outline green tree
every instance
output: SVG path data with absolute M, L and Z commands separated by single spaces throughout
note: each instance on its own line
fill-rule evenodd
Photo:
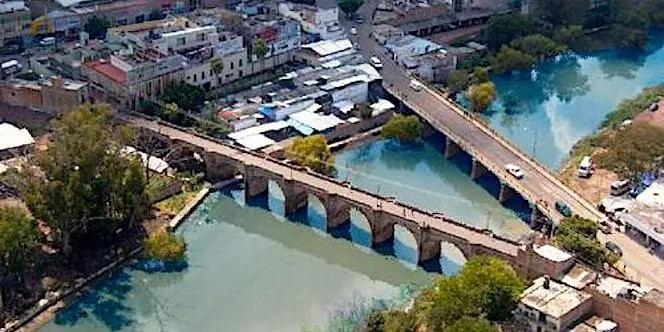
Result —
M 473 73 L 473 84 L 478 84 L 485 83 L 490 81 L 489 74 L 487 69 L 482 67 L 476 67 Z
M 330 174 L 334 172 L 334 157 L 327 143 L 325 136 L 321 135 L 314 135 L 302 138 L 301 136 L 297 138 L 286 148 L 286 155 L 294 164 L 308 167 L 319 173 L 326 174 Z
M 472 106 L 474 112 L 482 112 L 486 110 L 496 98 L 496 92 L 495 85 L 491 82 L 487 82 L 476 85 L 471 88 L 469 98 L 471 102 Z
M 541 34 L 532 34 L 512 41 L 511 46 L 516 49 L 535 58 L 540 60 L 552 57 L 565 51 L 565 47 L 556 43 L 555 41 Z
M 203 107 L 205 100 L 205 92 L 200 87 L 189 84 L 183 81 L 174 82 L 165 88 L 161 98 L 166 103 L 174 103 L 179 106 L 179 108 L 190 111 L 198 111 Z
M 415 315 L 411 313 L 399 310 L 393 310 L 387 312 L 383 314 L 385 320 L 382 331 L 389 332 L 416 332 L 417 328 L 417 319 Z
M 578 258 L 587 263 L 598 268 L 602 267 L 603 263 L 607 262 L 612 263 L 615 259 L 596 239 L 597 227 L 595 223 L 591 220 L 575 216 L 566 218 L 559 224 L 554 236 L 557 243 L 567 250 L 575 254 Z
M 578 25 L 582 24 L 589 8 L 589 0 L 542 0 L 539 5 L 543 14 L 543 18 L 557 27 L 557 26 L 574 24 Z
M 396 139 L 404 141 L 410 141 L 418 139 L 422 136 L 423 125 L 417 116 L 413 115 L 405 116 L 397 114 L 388 121 L 382 128 L 381 137 L 389 139 Z
M 492 68 L 498 73 L 503 73 L 511 71 L 517 69 L 530 69 L 534 62 L 534 58 L 531 56 L 520 51 L 514 49 L 507 46 L 502 46 L 500 50 L 493 60 Z
M 453 323 L 445 328 L 444 332 L 498 332 L 500 331 L 497 326 L 494 325 L 486 319 L 482 317 L 462 317 L 462 318 Z
M 605 147 L 605 151 L 599 155 L 599 161 L 602 166 L 620 174 L 625 177 L 635 179 L 641 174 L 645 172 L 655 172 L 664 167 L 664 128 L 647 123 L 635 123 L 628 126 L 626 129 L 618 131 L 613 138 L 609 140 Z
M 177 118 L 178 114 L 180 113 L 180 109 L 176 103 L 168 103 L 166 104 L 165 104 L 161 112 L 162 116 L 165 120 L 171 121 Z
M 18 207 L 9 206 L 5 207 L 0 207 L 0 275 L 9 276 L 21 275 L 25 272 L 26 268 L 34 262 L 39 246 L 39 242 L 41 235 L 37 227 L 37 223 L 27 215 L 26 211 Z M 0 278 L 1 283 L 3 278 Z
M 359 114 L 362 119 L 367 119 L 371 118 L 372 114 L 372 110 L 369 104 L 370 103 L 364 102 L 360 104 L 357 107 L 359 111 Z
M 570 48 L 574 48 L 575 44 L 582 38 L 583 34 L 583 27 L 579 25 L 571 25 L 563 27 L 556 30 L 553 35 L 553 40 L 558 43 L 569 46 Z
M 211 68 L 213 72 L 217 77 L 217 79 L 222 72 L 224 67 L 223 59 L 218 57 L 216 57 L 211 60 Z
M 71 235 L 78 234 L 83 241 L 91 229 L 105 229 L 111 232 L 124 225 L 130 228 L 148 213 L 148 199 L 145 190 L 145 179 L 141 162 L 138 157 L 124 155 L 121 148 L 131 139 L 125 136 L 128 131 L 112 128 L 110 106 L 101 104 L 82 106 L 69 112 L 54 122 L 53 142 L 46 149 L 37 153 L 36 163 L 44 174 L 25 177 L 28 182 L 26 200 L 30 209 L 36 217 L 44 222 L 53 230 L 65 256 L 70 256 L 72 252 Z
M 350 17 L 362 6 L 363 2 L 363 0 L 339 0 L 338 3 L 339 8 L 349 17 Z
M 365 324 L 365 332 L 382 332 L 386 329 L 384 328 L 385 324 L 385 317 L 381 311 L 372 311 L 367 317 Z
M 450 94 L 454 95 L 467 89 L 469 85 L 470 81 L 470 77 L 467 71 L 463 70 L 456 70 L 451 72 L 447 79 L 446 83 L 448 90 Z
M 144 250 L 146 256 L 152 259 L 168 262 L 172 262 L 181 260 L 185 258 L 187 246 L 183 237 L 181 236 L 165 230 L 160 230 L 150 235 L 144 242 Z
M 94 15 L 84 24 L 84 31 L 88 33 L 91 38 L 98 38 L 102 39 L 105 38 L 107 30 L 111 25 L 109 19 L 103 16 L 98 16 Z
M 261 38 L 258 38 L 255 43 L 254 46 L 254 53 L 257 57 L 257 58 L 262 60 L 268 52 L 269 51 L 268 46 L 265 40 Z
M 487 23 L 487 27 L 485 33 L 488 46 L 493 50 L 498 50 L 503 45 L 509 44 L 513 40 L 523 36 L 527 35 L 533 31 L 534 27 L 532 19 L 527 16 L 516 14 L 510 14 L 508 15 L 500 15 L 492 16 Z

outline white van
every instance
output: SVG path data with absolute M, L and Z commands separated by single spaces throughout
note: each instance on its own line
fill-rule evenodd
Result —
M 611 183 L 610 190 L 611 195 L 616 196 L 620 196 L 626 193 L 630 190 L 630 180 L 623 180 L 619 181 L 615 181 Z
M 10 61 L 3 62 L 1 65 L 1 70 L 3 75 L 11 75 L 20 72 L 22 68 L 21 64 L 16 60 L 8 60 Z
M 578 173 L 579 177 L 583 177 L 588 178 L 591 176 L 592 172 L 593 165 L 590 156 L 584 156 L 579 166 Z
M 380 59 L 374 56 L 370 58 L 370 62 L 373 67 L 377 69 L 381 69 L 383 67 L 382 63 Z
M 56 38 L 54 37 L 46 37 L 41 40 L 40 40 L 39 44 L 42 46 L 48 46 L 55 45 L 56 43 Z
M 424 85 L 420 82 L 414 79 L 411 79 L 409 85 L 409 87 L 415 91 L 419 91 L 422 90 L 423 86 Z

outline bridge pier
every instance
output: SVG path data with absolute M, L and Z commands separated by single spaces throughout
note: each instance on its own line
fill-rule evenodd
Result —
M 204 151 L 202 156 L 205 164 L 205 177 L 209 180 L 215 182 L 232 178 L 238 171 L 236 167 L 231 163 L 227 162 L 226 158 L 223 157 L 215 153 Z
M 439 258 L 441 254 L 441 242 L 435 239 L 431 236 L 430 231 L 428 226 L 420 227 L 420 234 L 418 238 L 418 265 L 424 262 L 432 259 Z
M 268 190 L 268 178 L 261 175 L 256 167 L 248 165 L 245 167 L 245 171 L 243 175 L 244 180 L 245 198 L 246 203 L 252 197 L 264 192 Z
M 290 179 L 286 179 L 279 185 L 281 185 L 285 198 L 285 214 L 287 215 L 293 213 L 300 208 L 306 206 L 308 199 L 308 193 L 306 189 L 301 186 L 298 186 L 296 181 Z
M 445 150 L 444 155 L 446 159 L 450 159 L 460 152 L 461 150 L 458 144 L 451 140 L 450 138 L 446 137 L 445 142 Z
M 380 221 L 382 220 L 383 211 L 375 210 L 373 212 L 373 217 L 369 220 L 371 227 L 373 245 L 374 247 L 391 239 L 394 237 L 394 227 L 392 223 Z
M 474 158 L 472 160 L 472 165 L 471 172 L 470 176 L 472 180 L 476 180 L 484 175 L 488 172 L 488 169 L 482 164 Z
M 350 215 L 350 208 L 348 204 L 341 198 L 335 194 L 329 194 L 329 195 L 325 203 L 325 205 L 327 216 L 327 229 L 329 230 L 337 227 L 349 221 Z
M 512 197 L 515 193 L 514 189 L 510 187 L 505 183 L 501 181 L 501 185 L 498 200 L 500 204 L 503 204 Z

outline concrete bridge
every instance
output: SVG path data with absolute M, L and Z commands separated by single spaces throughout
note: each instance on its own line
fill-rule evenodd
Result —
M 539 256 L 533 254 L 530 243 L 520 243 L 494 235 L 490 231 L 471 227 L 440 214 L 429 213 L 408 205 L 364 191 L 340 180 L 320 175 L 300 167 L 291 165 L 279 160 L 187 131 L 159 121 L 127 114 L 117 114 L 118 118 L 133 125 L 148 130 L 166 142 L 179 145 L 194 153 L 199 154 L 204 160 L 207 177 L 212 180 L 219 180 L 229 178 L 239 173 L 243 176 L 247 198 L 266 192 L 270 182 L 277 183 L 283 195 L 285 211 L 288 214 L 315 202 L 324 206 L 328 230 L 348 222 L 352 213 L 361 214 L 369 224 L 373 247 L 393 239 L 395 227 L 399 226 L 408 230 L 417 244 L 418 264 L 423 262 L 440 257 L 442 243 L 450 243 L 460 250 L 466 258 L 481 254 L 485 254 L 500 257 L 508 261 L 523 275 L 539 275 L 547 263 L 538 263 Z
M 520 195 L 530 203 L 534 214 L 543 215 L 556 223 L 564 218 L 554 207 L 556 201 L 563 201 L 571 208 L 572 213 L 594 220 L 600 220 L 602 215 L 594 206 L 561 182 L 545 167 L 489 128 L 472 114 L 468 114 L 462 108 L 429 87 L 416 92 L 409 88 L 407 77 L 400 75 L 401 70 L 395 67 L 386 78 L 384 86 L 388 92 L 446 136 L 445 149 L 445 157 L 450 158 L 460 152 L 465 152 L 472 157 L 471 178 L 474 180 L 489 172 L 495 175 L 501 182 L 499 201 L 503 203 L 514 195 Z M 521 167 L 525 174 L 523 179 L 518 180 L 505 171 L 505 166 L 509 162 Z M 386 70 L 395 64 L 386 61 Z

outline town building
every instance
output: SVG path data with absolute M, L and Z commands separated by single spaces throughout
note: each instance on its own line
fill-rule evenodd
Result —
M 171 12 L 182 13 L 189 9 L 188 2 L 175 0 L 119 0 L 115 1 L 87 0 L 55 0 L 61 8 L 74 13 L 82 25 L 94 16 L 107 18 L 110 22 L 111 26 L 118 26 L 137 23 L 141 23 L 149 20 L 151 12 Z
M 373 26 L 372 38 L 376 40 L 380 45 L 384 45 L 396 42 L 398 40 L 402 39 L 405 35 L 404 31 L 398 28 L 385 24 L 382 24 Z
M 339 23 L 339 9 L 335 0 L 318 0 L 315 5 L 310 5 L 288 2 L 279 4 L 279 14 L 296 21 L 300 24 L 302 31 L 306 34 L 304 38 L 309 42 L 320 40 L 335 40 L 345 38 L 345 32 Z
M 313 65 L 320 65 L 337 60 L 338 61 L 345 58 L 352 57 L 358 53 L 354 48 L 351 41 L 347 39 L 342 39 L 340 40 L 332 41 L 324 40 L 309 44 L 303 45 L 297 55 L 296 58 L 303 61 L 308 64 Z
M 396 62 L 401 65 L 405 65 L 405 62 L 410 60 L 415 57 L 423 55 L 440 50 L 444 47 L 440 45 L 425 39 L 410 35 L 407 35 L 391 43 L 385 45 L 385 47 Z
M 0 47 L 1 47 L 9 43 L 15 43 L 19 45 L 23 43 L 23 39 L 29 35 L 31 18 L 31 14 L 30 10 L 22 0 L 18 1 L 0 1 Z
M 445 82 L 449 74 L 456 69 L 457 63 L 456 56 L 449 54 L 445 49 L 441 49 L 436 52 L 425 54 L 404 59 L 403 63 L 406 68 L 411 70 L 424 80 L 437 83 Z
M 531 286 L 527 288 L 522 295 L 517 309 L 515 315 L 520 319 L 528 324 L 528 331 L 537 332 L 551 332 L 566 331 L 572 327 L 579 321 L 590 314 L 593 306 L 592 295 L 584 291 L 575 289 L 569 286 L 554 280 L 546 276 L 542 276 L 534 281 Z
M 54 35 L 61 38 L 74 38 L 83 28 L 83 24 L 79 16 L 72 11 L 65 9 L 56 9 L 45 14 L 33 20 L 30 25 L 30 31 L 32 36 L 49 35 Z
M 33 81 L 18 79 L 5 80 L 0 83 L 0 100 L 6 104 L 31 108 L 35 108 L 56 114 L 61 114 L 89 101 L 88 90 L 88 84 L 83 82 L 67 80 L 60 77 L 51 77 L 53 78 L 43 80 Z
M 0 124 L 0 160 L 8 159 L 20 155 L 24 155 L 26 148 L 29 152 L 35 142 L 34 138 L 26 128 L 19 128 L 9 123 L 4 122 Z

